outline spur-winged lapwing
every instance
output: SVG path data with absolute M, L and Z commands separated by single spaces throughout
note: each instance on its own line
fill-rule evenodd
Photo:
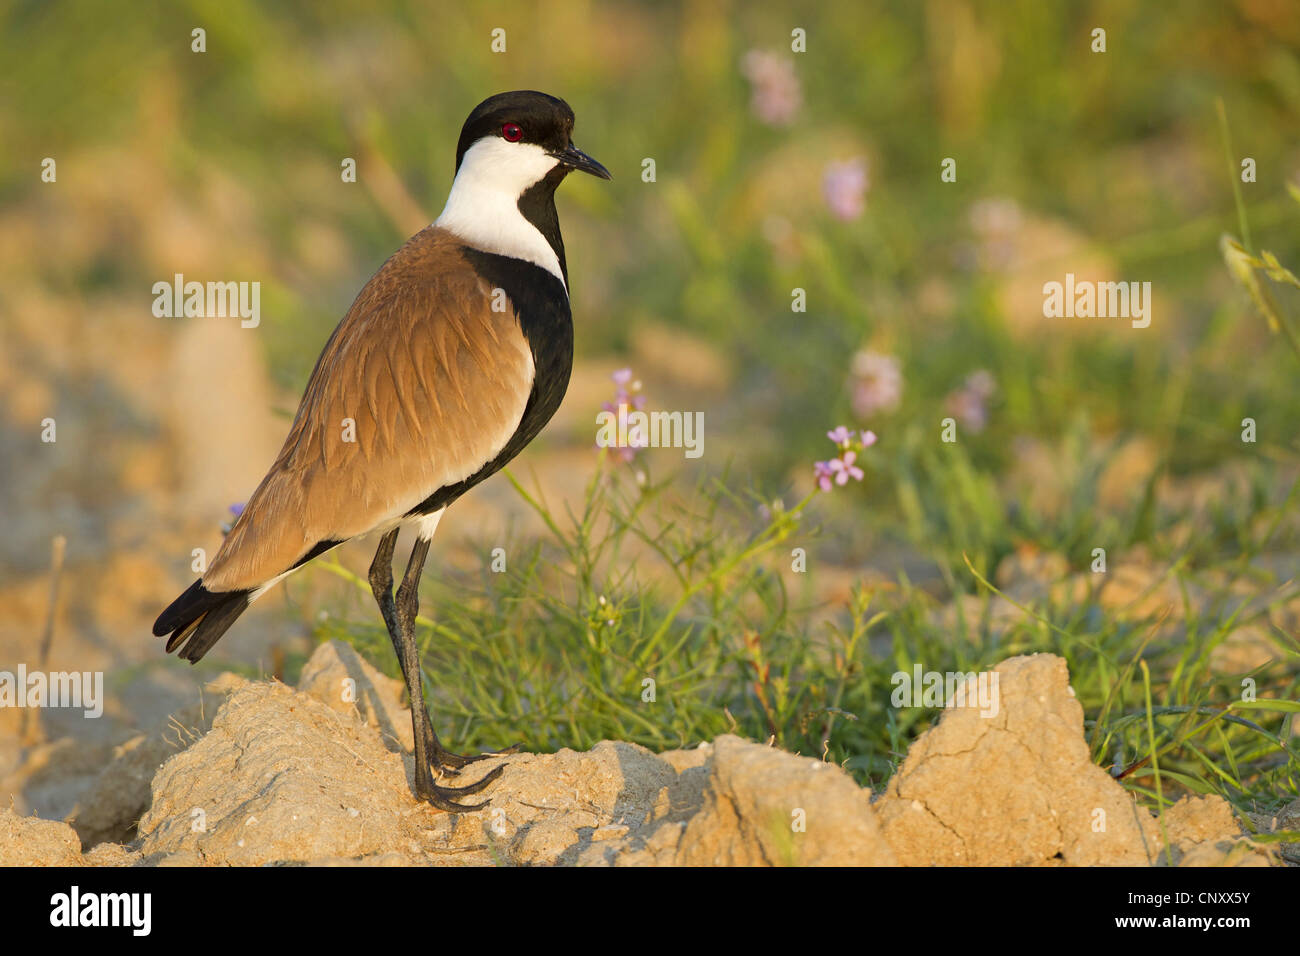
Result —
M 457 147 L 455 176 L 444 210 L 435 222 L 408 240 L 365 285 L 319 355 L 283 449 L 233 525 L 205 574 L 161 613 L 152 630 L 183 658 L 196 663 L 252 602 L 291 571 L 348 540 L 374 531 L 382 534 L 368 577 L 403 671 L 411 703 L 415 752 L 415 791 L 419 797 L 448 812 L 479 809 L 455 799 L 482 790 L 500 775 L 501 766 L 470 787 L 444 788 L 434 782 L 433 770 L 447 775 L 490 754 L 463 756 L 446 751 L 433 731 L 424 701 L 415 630 L 419 581 L 435 526 L 449 504 L 512 460 L 550 420 L 566 392 L 571 370 L 573 338 L 565 254 L 553 197 L 568 172 L 578 169 L 609 180 L 610 172 L 571 143 L 575 115 L 565 101 L 531 90 L 494 95 L 477 106 L 464 124 Z M 412 528 L 416 540 L 401 584 L 393 595 L 392 557 L 400 528 Z

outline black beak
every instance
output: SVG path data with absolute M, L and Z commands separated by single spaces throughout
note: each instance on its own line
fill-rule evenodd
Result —
M 559 160 L 561 164 L 571 169 L 578 170 L 589 173 L 605 180 L 611 180 L 613 175 L 600 163 L 584 153 L 573 144 L 569 144 L 564 150 L 549 154 Z

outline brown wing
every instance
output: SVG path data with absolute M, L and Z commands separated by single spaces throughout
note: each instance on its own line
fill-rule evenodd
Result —
M 410 239 L 368 282 L 326 345 L 313 372 L 291 430 L 276 461 L 253 494 L 203 578 L 203 586 L 215 592 L 257 587 L 290 569 L 320 542 L 347 540 L 400 517 L 439 488 L 470 476 L 504 447 L 522 419 L 534 377 L 532 355 L 513 308 L 493 312 L 493 291 L 463 259 L 457 239 L 431 226 Z

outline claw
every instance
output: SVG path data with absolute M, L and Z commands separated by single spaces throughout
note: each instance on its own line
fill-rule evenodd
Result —
M 517 743 L 505 748 L 494 751 L 485 751 L 475 755 L 463 755 L 454 753 L 445 749 L 434 739 L 426 742 L 431 754 L 430 760 L 434 767 L 447 776 L 457 776 L 460 769 L 472 763 L 493 757 L 506 756 L 518 752 L 521 748 L 521 744 Z
M 474 783 L 458 787 L 440 788 L 446 793 L 461 795 L 468 795 L 482 791 L 498 779 L 504 771 L 504 766 L 499 766 Z
M 455 803 L 451 798 L 469 795 L 482 791 L 500 777 L 504 770 L 504 765 L 494 769 L 477 782 L 463 787 L 442 787 L 435 784 L 417 785 L 417 792 L 422 799 L 439 809 L 449 812 L 471 812 L 487 807 L 488 801 L 471 805 Z
M 437 809 L 452 813 L 475 812 L 488 806 L 488 801 L 476 804 L 460 804 L 440 796 L 438 792 L 439 788 L 435 788 L 433 792 L 421 795 L 422 799 Z

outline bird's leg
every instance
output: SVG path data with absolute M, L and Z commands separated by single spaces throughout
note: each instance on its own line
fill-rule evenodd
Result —
M 418 581 L 428 549 L 427 541 L 413 549 L 411 560 L 397 599 L 409 607 L 400 616 L 393 596 L 392 560 L 399 529 L 393 529 L 383 536 L 369 571 L 371 588 L 385 622 L 405 679 L 411 701 L 413 732 L 416 748 L 417 790 L 423 790 L 420 777 L 429 778 L 428 769 L 431 766 L 448 775 L 457 775 L 457 768 L 495 754 L 490 753 L 474 756 L 462 756 L 446 750 L 437 738 L 423 700 L 422 685 L 417 649 L 414 642 L 414 623 L 418 608 Z M 499 773 L 499 768 L 483 780 L 458 792 L 465 793 L 476 792 L 491 783 Z M 518 749 L 517 745 L 495 753 L 502 754 L 512 753 Z M 423 782 L 436 790 L 430 778 Z
M 432 765 L 442 774 L 453 776 L 459 775 L 459 769 L 478 761 L 496 756 L 503 756 L 515 753 L 520 749 L 520 745 L 516 744 L 494 751 L 487 751 L 474 755 L 461 755 L 448 750 L 442 745 L 435 732 L 426 710 L 426 715 L 422 723 L 425 747 Z M 410 617 L 413 623 L 418 607 L 418 595 L 413 587 L 411 594 L 412 609 Z M 394 644 L 400 659 L 403 653 L 394 637 Z M 390 541 L 386 558 L 391 562 L 392 545 Z M 388 587 L 391 588 L 391 570 L 388 577 Z M 374 586 L 374 570 L 372 566 L 372 589 Z M 421 568 L 425 557 L 421 554 L 420 562 Z M 428 543 L 426 540 L 424 549 L 427 554 Z M 390 634 L 395 633 L 395 628 L 390 628 Z M 413 549 L 412 561 L 416 560 Z M 381 552 L 385 545 L 381 541 Z M 381 612 L 384 606 L 381 600 Z M 402 594 L 399 590 L 399 601 Z M 410 575 L 410 567 L 406 575 Z M 380 560 L 377 553 L 376 561 Z M 416 575 L 417 584 L 419 575 Z
M 458 788 L 441 788 L 433 782 L 430 741 L 442 750 L 433 731 L 423 697 L 421 669 L 415 635 L 415 621 L 418 610 L 418 584 L 429 547 L 429 540 L 417 540 L 395 600 L 392 595 L 391 559 L 396 536 L 396 530 L 388 532 L 382 539 L 370 572 L 371 585 L 387 625 L 406 683 L 411 705 L 413 738 L 415 751 L 415 790 L 418 797 L 443 810 L 457 812 L 481 809 L 486 803 L 473 805 L 457 803 L 451 798 L 479 792 L 498 778 L 504 768 L 498 767 L 474 784 Z
M 405 676 L 406 667 L 399 635 L 400 631 L 392 593 L 392 560 L 398 529 L 393 529 L 382 538 L 369 574 L 371 587 L 388 629 Z M 475 755 L 460 755 L 445 749 L 437 737 L 426 711 L 422 721 L 424 745 L 430 762 L 440 773 L 452 776 L 458 775 L 459 769 L 471 763 L 491 757 L 512 754 L 519 750 L 518 744 L 496 751 L 490 751 Z M 412 591 L 414 604 L 411 616 L 412 622 L 418 609 L 418 594 Z M 422 569 L 424 557 L 419 561 Z M 413 723 L 415 718 L 413 702 Z
M 392 559 L 399 528 L 393 528 L 382 537 L 369 571 L 369 581 L 371 589 L 396 650 L 398 646 L 396 617 L 392 591 L 393 582 L 392 573 Z M 399 662 L 402 657 L 398 649 Z

